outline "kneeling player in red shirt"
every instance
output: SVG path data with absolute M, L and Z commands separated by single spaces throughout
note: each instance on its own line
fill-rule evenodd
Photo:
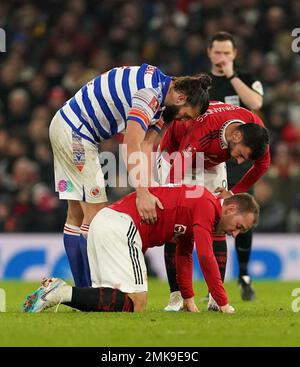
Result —
M 67 285 L 63 280 L 54 278 L 47 278 L 42 282 L 42 286 L 28 297 L 23 306 L 23 312 L 40 312 L 59 303 L 63 303 L 83 311 L 111 312 L 116 311 L 144 311 L 146 306 L 147 288 L 147 271 L 144 259 L 144 253 L 149 248 L 162 245 L 175 236 L 177 237 L 176 254 L 177 275 L 181 293 L 184 299 L 184 309 L 191 312 L 198 312 L 197 306 L 194 301 L 194 292 L 192 282 L 192 274 L 193 270 L 192 253 L 195 243 L 198 259 L 209 290 L 223 313 L 231 313 L 235 311 L 229 304 L 212 247 L 213 232 L 235 236 L 248 230 L 258 222 L 259 208 L 253 197 L 248 194 L 238 194 L 224 200 L 221 207 L 221 199 L 216 197 L 202 186 L 184 186 L 150 188 L 151 193 L 159 198 L 163 204 L 164 209 L 157 209 L 157 221 L 154 225 L 143 222 L 136 208 L 136 194 L 132 193 L 112 205 L 99 211 L 91 223 L 88 239 L 88 254 L 93 288 L 78 288 Z

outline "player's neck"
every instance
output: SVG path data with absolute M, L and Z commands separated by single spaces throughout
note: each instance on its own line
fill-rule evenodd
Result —
M 164 104 L 166 106 L 173 105 L 174 103 L 173 99 L 174 99 L 173 95 L 174 89 L 174 83 L 172 80 L 171 82 L 168 89 L 165 99 Z
M 238 123 L 234 123 L 230 124 L 230 125 L 226 127 L 225 132 L 225 138 L 227 143 L 229 143 L 232 139 L 232 135 L 234 130 L 236 130 L 236 127 L 241 124 Z

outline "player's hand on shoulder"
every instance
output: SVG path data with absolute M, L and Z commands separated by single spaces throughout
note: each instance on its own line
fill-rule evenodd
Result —
M 136 203 L 137 209 L 143 221 L 148 224 L 153 224 L 157 221 L 156 204 L 160 209 L 164 209 L 162 204 L 160 200 L 154 195 L 149 192 L 148 189 L 141 189 L 137 191 Z
M 220 306 L 220 311 L 223 313 L 227 313 L 231 314 L 235 313 L 235 310 L 231 305 L 227 304 L 223 306 Z
M 218 193 L 219 193 L 219 196 L 223 199 L 231 197 L 233 195 L 232 192 L 223 187 L 219 187 L 213 192 Z
M 192 298 L 184 299 L 183 302 L 183 311 L 190 312 L 199 312 L 199 311 L 195 303 L 194 298 L 195 297 L 190 297 Z

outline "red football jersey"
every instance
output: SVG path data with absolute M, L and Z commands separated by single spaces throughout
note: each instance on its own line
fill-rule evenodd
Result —
M 170 182 L 174 182 L 176 177 L 174 169 L 179 161 L 180 167 L 182 158 L 188 154 L 193 157 L 191 161 L 194 165 L 197 152 L 204 152 L 204 168 L 208 168 L 222 163 L 230 158 L 227 142 L 225 138 L 225 130 L 231 123 L 239 121 L 242 123 L 256 123 L 264 127 L 262 120 L 254 113 L 242 107 L 215 101 L 211 101 L 208 109 L 205 114 L 196 118 L 196 119 L 183 122 L 181 121 L 174 121 L 164 135 L 160 143 L 160 147 L 161 151 L 166 151 L 170 154 L 174 152 L 178 151 L 180 155 L 176 156 L 170 172 Z M 270 165 L 270 154 L 268 149 L 264 156 L 255 161 L 252 167 L 236 185 L 232 188 L 232 192 L 237 193 L 246 191 L 266 172 Z M 187 165 L 183 165 L 183 169 L 187 170 Z M 183 177 L 184 172 L 179 176 Z
M 109 206 L 111 209 L 129 214 L 132 218 L 140 234 L 142 240 L 144 253 L 149 247 L 161 246 L 175 237 L 177 239 L 176 252 L 176 268 L 178 281 L 183 298 L 191 298 L 194 294 L 192 283 L 192 253 L 195 242 L 198 259 L 209 290 L 213 297 L 220 306 L 227 304 L 228 302 L 212 247 L 212 236 L 214 228 L 220 217 L 221 213 L 221 208 L 220 201 L 206 189 L 200 186 L 184 186 L 149 188 L 150 192 L 160 199 L 164 207 L 163 211 L 157 207 L 157 214 L 158 218 L 156 224 L 147 224 L 142 221 L 136 207 L 136 193 L 131 193 L 124 198 Z

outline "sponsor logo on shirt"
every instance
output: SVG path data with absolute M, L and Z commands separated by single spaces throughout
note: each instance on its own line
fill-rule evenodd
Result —
M 158 110 L 159 106 L 160 105 L 158 100 L 156 96 L 153 96 L 153 97 L 148 105 L 154 113 Z
M 195 150 L 196 152 L 196 148 L 194 147 L 190 144 L 186 146 L 187 147 L 183 149 L 183 154 L 186 156 L 190 156 Z
M 231 96 L 226 96 L 224 99 L 225 103 L 234 105 L 239 106 L 240 106 L 240 99 L 238 95 L 233 95 Z
M 69 180 L 65 180 L 63 179 L 58 182 L 58 187 L 57 187 L 59 192 L 72 192 L 73 188 L 73 185 L 71 181 Z

